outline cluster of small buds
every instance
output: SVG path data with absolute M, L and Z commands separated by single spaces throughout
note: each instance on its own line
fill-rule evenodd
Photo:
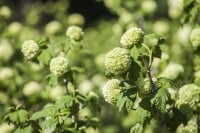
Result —
M 122 46 L 123 47 L 129 49 L 133 47 L 134 45 L 138 46 L 142 43 L 144 35 L 144 31 L 143 33 L 142 29 L 135 27 L 133 28 L 131 28 L 126 31 L 122 36 L 120 40 L 120 42 Z
M 24 55 L 26 59 L 31 59 L 35 57 L 39 52 L 39 47 L 37 43 L 33 40 L 26 40 L 28 41 L 24 41 L 24 43 L 22 45 L 22 49 L 21 50 Z
M 26 84 L 25 85 L 23 89 L 23 94 L 26 96 L 35 96 L 40 92 L 42 88 L 40 84 L 38 82 L 34 81 L 31 81 Z
M 198 127 L 197 120 L 195 117 L 193 118 L 192 119 L 188 121 L 187 125 L 184 126 L 183 124 L 179 125 L 176 131 L 176 133 L 198 133 Z
M 112 80 L 108 80 L 106 84 L 104 86 L 102 90 L 103 91 L 103 95 L 105 99 L 105 101 L 111 104 L 116 104 L 117 98 L 117 96 L 120 92 L 120 81 L 117 79 L 110 79 Z
M 104 59 L 105 67 L 109 72 L 110 72 L 115 75 L 119 75 L 124 73 L 130 68 L 131 64 L 131 58 L 129 53 L 127 49 L 121 48 L 117 47 L 107 53 L 105 56 L 105 61 Z
M 67 72 L 69 68 L 69 64 L 68 60 L 64 57 L 63 56 L 60 56 L 56 57 L 52 59 L 51 58 L 50 65 L 50 71 L 57 76 L 61 76 L 62 75 L 66 72 Z
M 200 89 L 197 85 L 193 84 L 189 84 L 182 86 L 179 90 L 178 95 L 179 97 L 177 101 L 176 100 L 176 104 L 179 108 L 180 107 L 183 105 L 187 105 L 194 110 L 196 110 L 197 106 L 197 105 L 200 101 Z
M 190 35 L 190 40 L 194 48 L 198 48 L 196 47 L 200 46 L 200 28 L 196 28 L 194 29 L 193 29 Z
M 70 38 L 70 39 L 75 41 L 79 41 L 83 39 L 84 33 L 82 29 L 83 28 L 81 28 L 77 26 L 72 26 L 68 27 L 68 29 L 66 31 L 66 36 Z
M 139 88 L 139 93 L 144 94 L 142 95 L 147 95 L 148 94 L 152 91 L 152 87 L 150 82 L 149 79 L 145 79 L 144 82 L 144 86 L 141 88 Z M 158 80 L 156 78 L 152 78 L 153 82 L 156 82 Z

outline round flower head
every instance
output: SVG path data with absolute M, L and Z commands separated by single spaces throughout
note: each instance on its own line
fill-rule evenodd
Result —
M 196 47 L 200 46 L 200 28 L 197 28 L 193 29 L 190 35 L 190 41 L 191 41 L 194 48 L 198 48 Z
M 22 50 L 21 50 L 25 57 L 25 58 L 30 59 L 34 58 L 38 53 L 39 51 L 39 47 L 37 43 L 33 40 L 26 40 L 28 41 L 24 41 L 24 43 L 22 45 Z
M 176 133 L 198 133 L 198 127 L 197 120 L 195 117 L 193 118 L 186 123 L 188 124 L 184 126 L 183 124 L 179 125 L 176 131 Z
M 5 68 L 1 68 L 0 71 L 0 81 L 3 80 L 1 81 L 5 80 L 8 80 L 12 77 L 14 76 L 14 72 L 13 69 L 12 69 L 8 67 L 3 67 Z
M 9 24 L 8 29 L 7 27 L 8 33 L 9 35 L 14 36 L 18 35 L 22 29 L 22 24 L 18 22 L 11 22 L 13 23 Z
M 176 100 L 176 104 L 179 108 L 180 107 L 183 105 L 188 105 L 191 109 L 196 110 L 198 102 L 199 104 L 200 102 L 200 88 L 194 84 L 188 84 L 186 85 L 185 85 L 180 88 L 178 93 L 179 97 L 177 101 Z
M 29 96 L 36 95 L 40 92 L 42 88 L 40 84 L 38 82 L 32 81 L 26 84 L 25 85 L 23 89 L 23 93 L 25 96 Z
M 135 28 L 131 28 L 126 31 L 122 36 L 120 42 L 122 46 L 123 47 L 128 49 L 133 47 L 134 45 L 138 45 L 137 46 L 141 44 L 143 40 L 144 34 L 144 33 L 140 28 L 134 27 Z
M 6 40 L 2 40 L 0 43 L 0 60 L 3 61 L 8 61 L 12 56 L 14 52 L 14 51 L 10 43 Z
M 144 0 L 141 4 L 141 10 L 146 14 L 150 14 L 154 13 L 155 9 L 156 11 L 157 6 L 155 1 L 151 0 Z
M 150 93 L 152 91 L 152 87 L 150 82 L 149 79 L 145 79 L 143 83 L 144 83 L 144 85 L 141 89 L 140 87 L 139 90 L 140 93 L 145 95 Z M 158 80 L 154 78 L 152 79 L 154 83 L 155 82 Z
M 130 68 L 131 62 L 131 58 L 129 53 L 126 49 L 117 47 L 118 48 L 115 48 L 106 54 L 104 62 L 105 64 L 105 68 L 110 72 L 115 75 L 119 75 L 124 73 Z
M 4 17 L 5 18 L 10 18 L 12 14 L 11 9 L 10 8 L 6 6 L 2 6 L 0 9 L 0 16 Z
M 56 57 L 52 59 L 51 58 L 50 65 L 50 71 L 57 76 L 61 76 L 62 75 L 66 72 L 68 71 L 69 64 L 67 59 L 65 57 L 59 56 L 60 57 Z
M 117 100 L 117 95 L 119 94 L 120 90 L 120 81 L 116 79 L 112 79 L 108 81 L 107 82 L 103 88 L 103 95 L 105 99 L 106 102 L 113 104 L 115 104 Z
M 66 34 L 66 36 L 70 38 L 72 40 L 79 41 L 83 39 L 84 33 L 80 27 L 76 26 L 71 26 L 67 29 Z
M 80 26 L 84 25 L 85 21 L 84 17 L 80 14 L 76 13 L 72 13 L 74 14 L 70 14 L 67 21 L 68 21 L 68 25 L 75 25 Z
M 60 32 L 61 28 L 62 30 L 62 26 L 60 22 L 58 21 L 54 21 L 56 20 L 49 22 L 45 27 L 45 33 L 49 35 L 52 35 L 57 33 Z

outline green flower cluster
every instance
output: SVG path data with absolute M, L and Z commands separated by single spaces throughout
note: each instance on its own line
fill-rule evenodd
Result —
M 180 106 L 184 106 L 186 105 L 190 107 L 191 109 L 196 110 L 197 106 L 198 103 L 199 105 L 200 101 L 200 89 L 197 85 L 193 84 L 188 84 L 186 85 L 185 85 L 180 88 L 178 93 L 179 97 L 177 101 L 176 102 L 177 107 L 180 108 L 182 107 Z
M 144 35 L 144 31 L 143 33 L 142 29 L 135 27 L 133 28 L 131 28 L 126 31 L 122 36 L 120 40 L 120 42 L 122 46 L 123 47 L 129 49 L 133 47 L 135 45 L 137 46 L 142 43 Z
M 24 43 L 22 45 L 22 49 L 21 50 L 25 57 L 25 58 L 30 59 L 34 58 L 38 53 L 39 51 L 39 47 L 37 43 L 33 40 L 26 40 L 28 41 L 24 41 Z
M 190 40 L 194 48 L 198 48 L 196 47 L 200 46 L 200 28 L 196 28 L 194 29 L 193 29 L 190 35 Z
M 83 39 L 84 33 L 82 29 L 83 28 L 81 28 L 77 26 L 70 26 L 66 31 L 66 36 L 70 38 L 70 39 L 75 41 L 79 41 Z
M 192 119 L 188 121 L 187 125 L 184 126 L 183 124 L 179 125 L 179 126 L 176 131 L 176 133 L 198 133 L 198 127 L 197 120 L 195 117 L 193 118 Z
M 110 72 L 115 75 L 119 75 L 124 73 L 130 68 L 131 64 L 131 57 L 128 51 L 129 50 L 127 50 L 123 48 L 115 47 L 117 48 L 115 48 L 107 53 L 105 56 L 104 65 L 105 63 L 105 68 Z
M 117 96 L 120 92 L 120 81 L 117 79 L 112 79 L 108 81 L 107 82 L 103 88 L 103 95 L 105 99 L 105 101 L 112 104 L 116 104 L 117 98 Z
M 69 68 L 69 64 L 68 60 L 64 57 L 63 56 L 60 56 L 56 57 L 52 59 L 51 58 L 50 65 L 50 71 L 57 76 L 61 76 L 62 75 L 66 72 L 67 72 Z

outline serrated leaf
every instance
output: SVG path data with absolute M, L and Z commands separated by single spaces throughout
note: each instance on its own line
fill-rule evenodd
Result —
M 57 76 L 53 74 L 50 74 L 48 75 L 44 78 L 48 80 L 49 87 L 50 86 L 56 86 L 58 84 L 58 80 Z
M 41 120 L 39 124 L 42 129 L 42 132 L 47 133 L 53 133 L 55 131 L 57 123 L 57 121 L 56 121 L 51 117 L 50 117 L 46 118 L 46 119 L 42 121 Z
M 32 127 L 31 126 L 28 126 L 24 127 L 20 127 L 15 130 L 14 133 L 32 133 L 33 131 Z
M 168 100 L 169 98 L 169 94 L 167 90 L 168 89 L 162 88 L 160 89 L 159 89 L 157 93 L 153 99 L 151 100 L 151 104 L 157 106 L 155 107 L 162 111 L 164 111 Z
M 8 120 L 15 123 L 19 124 L 24 123 L 28 120 L 29 114 L 26 110 L 22 109 L 20 110 L 18 110 L 14 112 L 10 113 L 7 115 L 6 115 L 4 119 L 7 120 Z
M 62 96 L 56 103 L 56 107 L 59 108 L 68 107 L 72 107 L 74 102 L 74 98 L 68 95 L 64 96 Z
M 31 116 L 30 120 L 37 120 L 37 119 L 49 116 L 54 116 L 56 112 L 57 108 L 56 110 L 56 107 L 53 105 L 46 107 L 42 109 L 42 110 L 35 113 Z
M 43 50 L 39 56 L 38 57 L 38 61 L 43 64 L 48 65 L 50 61 L 51 57 L 51 54 L 49 50 Z
M 51 42 L 50 41 L 48 37 L 43 37 L 39 38 L 36 42 L 37 42 L 39 46 L 44 48 L 48 46 L 47 45 Z

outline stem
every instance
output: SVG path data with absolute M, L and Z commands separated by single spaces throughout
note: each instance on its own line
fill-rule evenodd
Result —
M 152 87 L 152 91 L 155 95 L 156 89 L 156 87 L 152 79 L 151 71 L 149 65 L 148 67 L 145 60 L 142 56 L 142 60 L 146 70 L 149 80 L 150 83 Z
M 69 90 L 67 85 L 68 83 L 67 79 L 63 79 L 64 85 L 66 89 L 66 93 L 69 94 Z

